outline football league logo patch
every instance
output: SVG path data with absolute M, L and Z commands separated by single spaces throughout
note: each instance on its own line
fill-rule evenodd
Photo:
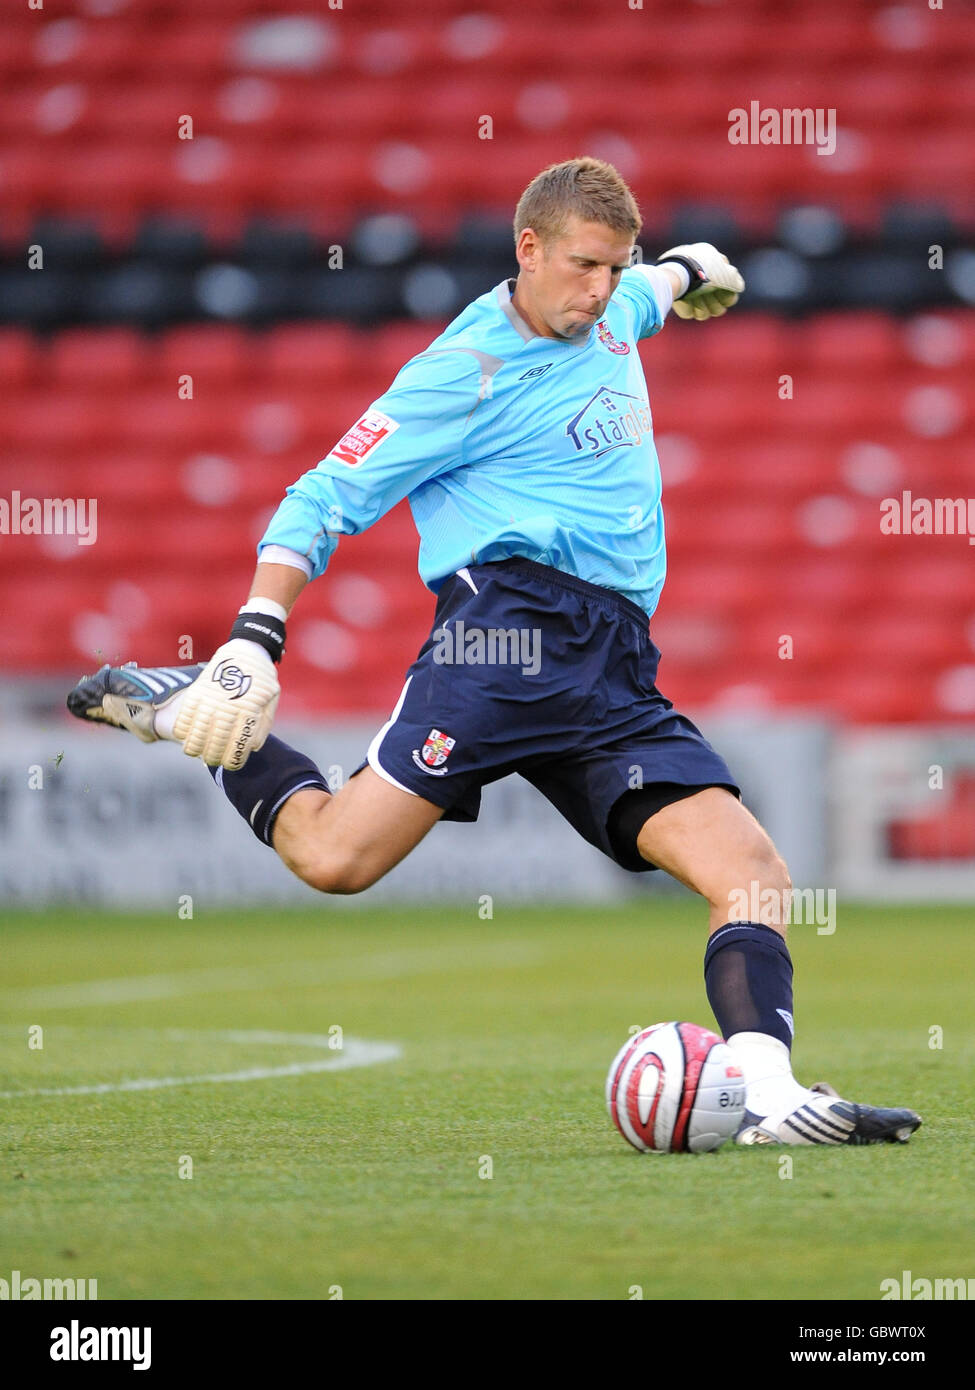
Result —
M 362 415 L 327 455 L 350 467 L 359 467 L 375 449 L 399 427 L 399 422 L 379 411 L 371 410 Z
M 615 354 L 627 354 L 630 350 L 629 343 L 618 341 L 613 335 L 606 321 L 602 320 L 596 324 L 597 335 L 600 342 Z

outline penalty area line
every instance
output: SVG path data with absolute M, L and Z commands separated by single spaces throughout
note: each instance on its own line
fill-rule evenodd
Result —
M 402 1048 L 397 1044 L 345 1037 L 341 1051 L 332 1048 L 332 1040 L 326 1035 L 231 1031 L 218 1033 L 194 1033 L 182 1030 L 167 1030 L 166 1036 L 185 1039 L 205 1037 L 214 1041 L 248 1044 L 287 1044 L 331 1051 L 332 1056 L 276 1066 L 248 1068 L 236 1071 L 183 1076 L 133 1078 L 120 1081 L 77 1086 L 36 1088 L 0 1092 L 0 1100 L 48 1096 L 71 1096 L 146 1091 L 185 1085 L 231 1083 L 283 1078 L 376 1065 L 396 1060 L 402 1056 Z
M 393 980 L 456 971 L 478 971 L 484 968 L 515 968 L 534 965 L 545 953 L 535 944 L 504 939 L 487 943 L 408 948 L 338 960 L 267 962 L 260 965 L 200 968 L 162 974 L 122 977 L 39 986 L 14 987 L 0 991 L 0 1006 L 13 1010 L 64 1009 L 143 1002 L 201 994 L 264 991 L 270 987 L 303 989 L 360 980 Z

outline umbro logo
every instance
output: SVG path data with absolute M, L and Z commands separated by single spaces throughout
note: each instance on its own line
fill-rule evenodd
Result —
M 524 373 L 517 379 L 521 381 L 538 378 L 544 374 L 554 363 L 549 362 L 530 369 Z

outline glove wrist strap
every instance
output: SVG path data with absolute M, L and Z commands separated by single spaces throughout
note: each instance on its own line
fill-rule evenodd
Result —
M 681 265 L 687 272 L 689 277 L 689 284 L 687 289 L 681 294 L 674 297 L 679 300 L 708 283 L 708 277 L 700 263 L 690 257 L 681 255 L 669 255 L 658 260 L 654 263 L 659 266 L 674 263 Z
M 275 663 L 279 663 L 285 650 L 286 630 L 285 623 L 276 617 L 267 614 L 245 610 L 237 616 L 230 633 L 230 640 L 241 638 L 254 642 L 264 649 Z

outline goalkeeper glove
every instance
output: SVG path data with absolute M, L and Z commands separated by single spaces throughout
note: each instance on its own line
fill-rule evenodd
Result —
M 214 653 L 206 667 L 182 698 L 173 731 L 188 756 L 200 756 L 205 763 L 232 771 L 241 770 L 250 754 L 261 748 L 269 734 L 281 691 L 274 666 L 284 652 L 285 622 L 260 612 L 248 611 L 244 608 L 231 629 L 230 639 Z
M 685 268 L 690 278 L 689 288 L 673 302 L 674 312 L 681 318 L 702 320 L 723 314 L 736 302 L 746 285 L 739 271 L 729 263 L 728 258 L 709 243 L 694 243 L 675 247 L 661 255 L 655 263 L 659 266 L 673 261 Z

